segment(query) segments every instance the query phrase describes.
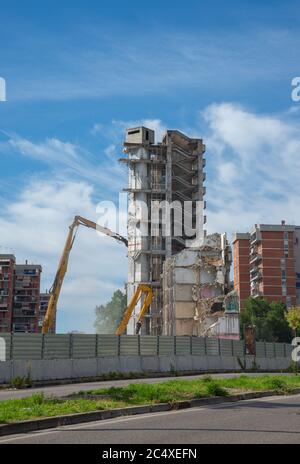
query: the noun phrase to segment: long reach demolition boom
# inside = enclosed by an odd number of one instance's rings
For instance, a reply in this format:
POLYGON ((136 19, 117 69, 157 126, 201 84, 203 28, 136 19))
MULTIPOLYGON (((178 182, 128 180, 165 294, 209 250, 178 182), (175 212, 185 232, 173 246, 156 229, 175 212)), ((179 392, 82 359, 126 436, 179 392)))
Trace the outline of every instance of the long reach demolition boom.
POLYGON ((113 238, 128 247, 128 243, 127 239, 105 227, 100 226, 94 222, 79 216, 75 216, 73 223, 69 226, 69 230, 63 251, 52 287, 50 290, 50 298, 45 317, 43 322, 42 333, 47 333, 52 330, 53 330, 55 322, 57 309, 57 305, 65 275, 67 271, 70 253, 73 246, 74 240, 76 235, 76 231, 79 225, 82 225, 88 228, 94 229, 104 234, 113 238))

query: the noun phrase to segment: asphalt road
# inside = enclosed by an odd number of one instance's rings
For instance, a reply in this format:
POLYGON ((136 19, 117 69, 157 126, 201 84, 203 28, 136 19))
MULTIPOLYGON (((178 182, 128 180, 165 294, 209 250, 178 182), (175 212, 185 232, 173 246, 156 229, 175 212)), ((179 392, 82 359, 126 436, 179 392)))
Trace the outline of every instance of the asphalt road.
MULTIPOLYGON (((201 375, 195 375, 191 376, 166 377, 118 380, 114 380, 69 384, 54 386, 47 386, 22 390, 10 389, 6 389, 0 390, 0 401, 3 400, 21 398, 30 396, 36 393, 43 393, 47 396, 63 397, 82 391, 86 391, 98 388, 102 388, 114 386, 123 386, 135 383, 154 383, 163 382, 168 380, 181 379, 191 380, 194 379, 201 378, 201 375)), ((227 378, 241 375, 242 373, 237 374, 231 373, 225 374, 215 374, 211 377, 220 378, 227 378)), ((264 375, 266 374, 257 373, 253 374, 249 373, 245 375, 264 375)))
POLYGON ((0 439, 0 444, 8 443, 13 444, 131 444, 193 444, 198 443, 223 444, 232 443, 285 444, 300 443, 300 394, 291 396, 273 397, 217 405, 172 412, 166 412, 125 418, 121 418, 73 426, 67 426, 45 431, 10 437, 0 439))

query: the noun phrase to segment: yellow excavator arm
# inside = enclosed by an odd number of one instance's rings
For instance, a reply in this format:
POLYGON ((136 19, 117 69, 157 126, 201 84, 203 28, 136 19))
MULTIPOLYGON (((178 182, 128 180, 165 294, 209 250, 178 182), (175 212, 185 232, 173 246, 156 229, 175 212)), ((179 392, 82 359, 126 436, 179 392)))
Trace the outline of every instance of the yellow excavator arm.
POLYGON ((122 243, 127 247, 128 243, 127 239, 105 227, 100 226, 94 222, 79 216, 75 216, 73 223, 69 226, 69 230, 63 251, 52 287, 50 290, 50 298, 45 317, 43 322, 42 333, 47 333, 54 327, 56 316, 58 301, 64 278, 67 271, 70 252, 74 242, 76 229, 80 225, 96 230, 105 234, 106 235, 111 237, 122 243))
POLYGON ((153 292, 150 286, 143 284, 139 284, 129 304, 117 329, 115 333, 117 335, 122 335, 126 328, 136 306, 143 294, 145 295, 142 307, 137 317, 136 324, 136 333, 138 334, 140 330, 141 326, 141 320, 151 304, 153 295, 153 292))

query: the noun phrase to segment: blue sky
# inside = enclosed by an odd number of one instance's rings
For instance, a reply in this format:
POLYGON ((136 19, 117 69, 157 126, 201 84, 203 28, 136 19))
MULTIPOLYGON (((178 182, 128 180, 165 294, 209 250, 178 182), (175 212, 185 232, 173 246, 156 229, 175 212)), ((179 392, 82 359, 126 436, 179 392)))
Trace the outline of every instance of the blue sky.
MULTIPOLYGON (((229 1, 225 2, 189 1, 154 1, 146 3, 134 1, 47 1, 8 2, 0 0, 1 21, 0 38, 0 74, 7 82, 7 102, 0 104, 0 252, 15 252, 19 261, 26 259, 43 264, 43 288, 50 288, 68 224, 76 212, 96 220, 96 206, 99 201, 117 199, 119 191, 126 183, 126 173, 118 161, 125 127, 143 122, 156 129, 159 136, 165 128, 177 128, 192 136, 203 137, 207 147, 207 227, 210 232, 246 230, 255 222, 277 222, 284 218, 291 223, 300 223, 298 200, 299 195, 300 105, 291 101, 291 79, 300 75, 299 2, 229 1)), ((119 245, 91 235, 91 231, 81 230, 79 234, 62 294, 58 322, 59 331, 74 330, 92 331, 94 305, 105 302, 126 279, 126 253, 119 245)))

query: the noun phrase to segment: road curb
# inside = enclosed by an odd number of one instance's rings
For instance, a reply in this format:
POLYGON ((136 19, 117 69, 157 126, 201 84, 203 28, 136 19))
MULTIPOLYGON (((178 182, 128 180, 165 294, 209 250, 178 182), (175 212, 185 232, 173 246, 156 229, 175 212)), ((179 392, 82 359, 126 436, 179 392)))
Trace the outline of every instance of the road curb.
MULTIPOLYGON (((110 419, 119 417, 150 413, 172 411, 192 408, 201 406, 235 402, 252 399, 261 398, 269 396, 276 396, 283 395, 275 391, 264 391, 260 392, 254 392, 232 395, 225 397, 221 397, 203 398, 186 401, 182 401, 173 403, 163 403, 155 405, 145 406, 136 406, 110 410, 94 411, 86 413, 80 413, 26 421, 9 424, 0 425, 0 436, 33 432, 57 427, 110 419)), ((291 394, 300 394, 300 388, 291 391, 291 394)))

